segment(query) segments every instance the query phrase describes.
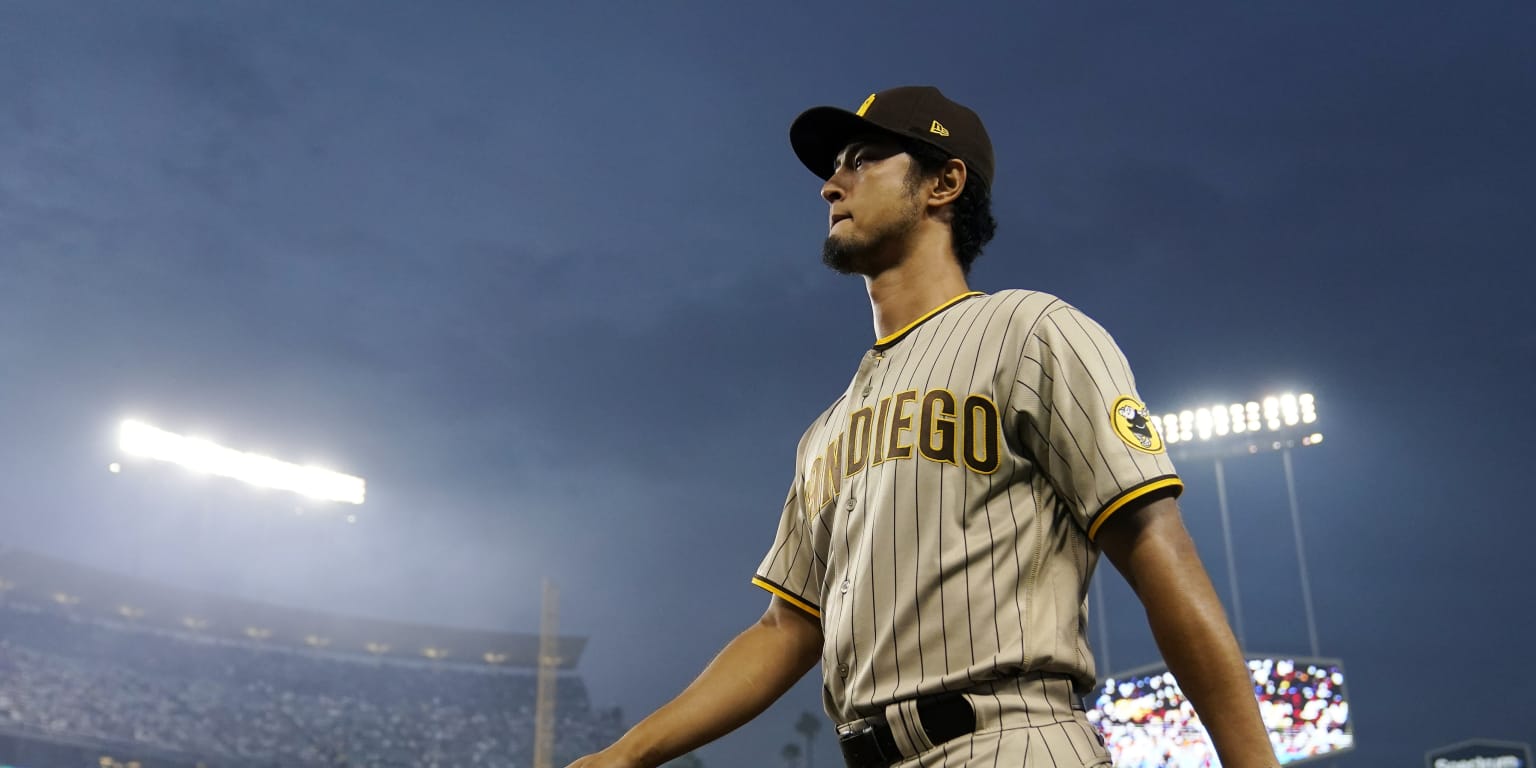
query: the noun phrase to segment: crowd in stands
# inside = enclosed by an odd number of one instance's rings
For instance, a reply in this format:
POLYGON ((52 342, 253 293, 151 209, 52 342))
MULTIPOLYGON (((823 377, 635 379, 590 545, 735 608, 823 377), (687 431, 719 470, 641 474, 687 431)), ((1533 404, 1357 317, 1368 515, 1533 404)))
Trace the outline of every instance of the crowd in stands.
MULTIPOLYGON (((0 601, 0 730, 96 744, 133 746, 229 766, 411 766, 507 768, 531 764, 536 680, 532 670, 477 669, 446 664, 408 664, 387 660, 270 649, 146 631, 55 610, 0 601)), ((557 688, 556 765, 608 744, 622 732, 618 710, 593 710, 579 676, 561 675, 557 688)))
MULTIPOLYGON (((1118 768, 1210 768, 1217 765, 1212 747, 1196 713, 1170 673, 1163 673, 1108 682, 1092 705, 1088 716, 1102 732, 1118 768)), ((1349 748, 1353 745, 1348 704, 1343 692, 1343 674, 1338 668, 1282 659, 1253 659, 1248 662, 1262 718, 1278 758, 1282 764, 1349 748)))

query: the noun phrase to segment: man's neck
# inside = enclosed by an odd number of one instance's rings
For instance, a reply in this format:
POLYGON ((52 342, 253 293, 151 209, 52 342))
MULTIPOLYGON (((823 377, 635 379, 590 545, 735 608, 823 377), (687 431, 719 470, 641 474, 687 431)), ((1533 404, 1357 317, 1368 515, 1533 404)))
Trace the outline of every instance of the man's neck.
POLYGON ((871 303, 876 339, 883 339, 899 331, 935 308, 970 290, 964 274, 950 250, 947 230, 942 233, 944 239, 913 243, 913 251, 896 265, 874 276, 866 276, 866 285, 871 303))

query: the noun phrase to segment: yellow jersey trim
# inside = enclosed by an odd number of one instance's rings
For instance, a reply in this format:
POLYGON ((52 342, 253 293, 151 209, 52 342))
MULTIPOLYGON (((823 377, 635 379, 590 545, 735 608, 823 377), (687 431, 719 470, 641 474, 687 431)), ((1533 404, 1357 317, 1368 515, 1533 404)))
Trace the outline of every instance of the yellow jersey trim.
POLYGON ((970 291, 961 294, 943 303, 924 314, 897 331, 876 341, 876 348, 893 343, 908 332, 940 312, 968 298, 984 295, 982 291, 970 291))
POLYGON ((1095 519, 1088 531, 1089 540, 1095 540, 1096 534, 1102 526, 1114 513, 1133 501, 1157 490, 1168 488, 1177 488, 1182 490, 1183 486, 1182 480, 1176 476, 1168 476, 1155 479, 1125 492, 1105 507, 1095 519))
POLYGON ((820 619, 821 615, 819 610, 783 589, 760 577, 753 577, 752 583, 804 611, 815 618, 820 619))

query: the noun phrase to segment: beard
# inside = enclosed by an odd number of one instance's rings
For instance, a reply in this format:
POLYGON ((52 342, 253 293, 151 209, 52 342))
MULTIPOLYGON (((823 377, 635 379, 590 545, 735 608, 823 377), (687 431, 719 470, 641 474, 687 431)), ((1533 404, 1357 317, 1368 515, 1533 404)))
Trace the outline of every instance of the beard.
POLYGON ((906 206, 895 218, 877 230, 860 237, 829 234, 823 244, 822 257, 823 264, 841 274, 850 275, 862 275, 872 277, 896 265, 900 258, 900 249, 892 246, 900 242, 917 226, 920 207, 914 196, 910 206, 906 206))

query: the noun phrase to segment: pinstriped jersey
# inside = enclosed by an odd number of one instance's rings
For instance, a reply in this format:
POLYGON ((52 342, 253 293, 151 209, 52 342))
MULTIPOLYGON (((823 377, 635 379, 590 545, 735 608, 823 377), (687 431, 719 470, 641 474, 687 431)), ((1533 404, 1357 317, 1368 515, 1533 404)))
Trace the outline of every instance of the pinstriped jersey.
POLYGON ((795 473, 774 542, 752 581, 820 619, 824 639, 822 663, 826 711, 838 723, 869 716, 890 702, 1032 672, 1064 673, 1084 691, 1095 683, 1095 670, 1087 640, 1087 588, 1099 554, 1093 540, 1103 523, 1128 502, 1157 490, 1182 488, 1122 353, 1107 332, 1075 308, 1047 293, 1011 290, 989 295, 968 292, 946 303, 876 345, 864 356, 846 392, 815 420, 799 442, 795 473))

